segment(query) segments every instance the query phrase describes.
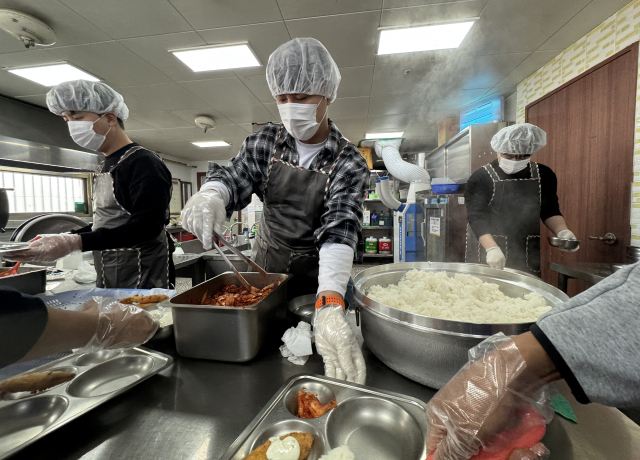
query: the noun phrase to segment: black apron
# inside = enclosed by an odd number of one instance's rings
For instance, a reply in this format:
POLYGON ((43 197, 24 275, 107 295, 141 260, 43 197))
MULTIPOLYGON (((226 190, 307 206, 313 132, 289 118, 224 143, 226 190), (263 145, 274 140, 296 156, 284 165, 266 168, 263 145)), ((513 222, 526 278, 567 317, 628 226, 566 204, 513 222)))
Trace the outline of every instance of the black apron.
POLYGON ((312 170, 293 165, 282 160, 284 145, 278 148, 278 140, 287 133, 283 126, 277 135, 269 166, 264 192, 264 203, 262 215, 262 222, 257 233, 252 255, 252 259, 269 273, 290 273, 295 276, 288 284, 288 299, 303 295, 316 293, 318 288, 319 260, 319 252, 315 245, 314 233, 321 225, 321 217, 325 211, 332 169, 343 152, 348 142, 343 136, 339 143, 339 154, 333 163, 322 166, 320 170, 312 170))
MULTIPOLYGON (((483 166, 493 181, 493 195, 488 207, 490 214, 491 234, 495 241, 502 250, 506 258, 506 267, 519 270, 538 275, 540 271, 540 226, 541 188, 539 171, 537 163, 530 162, 531 179, 501 179, 491 164, 483 166)), ((486 264, 486 251, 479 242, 468 224, 467 231, 466 262, 486 264)))
MULTIPOLYGON (((164 225, 161 232, 153 239, 131 247, 97 251, 93 251, 94 261, 97 274, 96 286, 100 288, 146 289, 169 287, 169 261, 171 256, 164 225)), ((116 199, 112 172, 134 153, 143 147, 135 145, 125 153, 109 173, 103 173, 104 162, 100 164, 95 174, 93 192, 93 230, 101 228, 112 228, 122 225, 128 221, 130 214, 116 199)))

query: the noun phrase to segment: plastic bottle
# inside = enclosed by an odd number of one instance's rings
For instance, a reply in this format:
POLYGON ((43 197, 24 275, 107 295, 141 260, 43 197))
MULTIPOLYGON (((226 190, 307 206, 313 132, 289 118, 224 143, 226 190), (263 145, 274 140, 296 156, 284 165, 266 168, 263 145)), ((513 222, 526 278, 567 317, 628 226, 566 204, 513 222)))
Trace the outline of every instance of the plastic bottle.
POLYGON ((370 212, 366 207, 363 213, 363 226, 370 226, 371 224, 371 217, 370 212))
POLYGON ((370 254, 377 254, 378 252, 378 239, 372 236, 369 237, 365 239, 365 253, 370 254))
POLYGON ((392 242, 391 238, 385 237, 381 237, 379 240, 379 253, 382 254, 391 254, 392 242))
POLYGON ((378 226, 378 217, 375 211, 372 211, 371 216, 371 226, 378 226))
POLYGON ((384 211, 381 211, 378 217, 378 225, 381 227, 385 226, 389 226, 390 223, 387 220, 384 211))

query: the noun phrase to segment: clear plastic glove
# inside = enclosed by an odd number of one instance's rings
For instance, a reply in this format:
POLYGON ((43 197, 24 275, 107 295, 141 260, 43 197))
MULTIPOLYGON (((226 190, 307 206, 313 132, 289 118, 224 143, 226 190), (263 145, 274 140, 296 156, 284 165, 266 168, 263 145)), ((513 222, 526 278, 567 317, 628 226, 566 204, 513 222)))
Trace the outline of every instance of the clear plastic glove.
POLYGON ((132 348, 147 342, 156 332, 159 326, 157 321, 146 311, 135 306, 122 304, 109 298, 95 297, 82 306, 81 311, 98 315, 96 330, 94 334, 82 351, 89 352, 105 349, 132 348))
POLYGON ((3 258, 10 261, 15 261, 30 262, 34 261, 39 262, 50 262, 55 261, 73 252, 82 250, 82 241, 80 235, 74 234, 48 234, 46 235, 40 235, 31 241, 27 249, 20 250, 5 254, 3 258))
MULTIPOLYGON (((559 232, 558 231, 557 237, 560 238, 570 240, 575 240, 577 239, 573 233, 570 230, 566 229, 568 230, 563 230, 559 232)), ((579 250, 580 246, 576 247, 578 248, 572 249, 561 249, 562 251, 567 252, 575 252, 579 250)))
POLYGON ((208 250, 212 248, 212 229, 219 233, 223 233, 223 225, 226 219, 226 209, 223 199, 217 191, 213 190, 205 190, 194 194, 187 202, 181 213, 181 217, 182 227, 195 235, 202 242, 204 249, 208 250))
POLYGON ((496 246, 490 248, 486 250, 486 261, 490 268, 492 268, 501 270, 505 268, 506 263, 506 259, 504 254, 500 247, 496 246))
MULTIPOLYGON (((513 340, 500 333, 489 338, 469 351, 470 360, 453 378, 450 382, 437 393, 428 405, 427 418, 427 451, 433 460, 467 460, 477 454, 482 446, 484 451, 496 452, 508 448, 514 440, 505 435, 509 430, 525 433, 547 423, 553 418, 554 410, 550 401, 548 387, 534 374, 527 371, 525 362, 513 340)), ((515 454, 522 454, 510 460, 526 460, 530 449, 519 449, 515 454)))
POLYGON ((518 449, 512 452, 508 458, 508 460, 547 460, 550 456, 550 451, 543 443, 538 443, 528 449, 518 449))
POLYGON ((347 323, 342 306, 333 304, 322 307, 316 311, 314 318, 314 328, 316 347, 324 362, 326 376, 360 384, 364 384, 366 379, 366 368, 361 350, 356 340, 353 332, 347 323))

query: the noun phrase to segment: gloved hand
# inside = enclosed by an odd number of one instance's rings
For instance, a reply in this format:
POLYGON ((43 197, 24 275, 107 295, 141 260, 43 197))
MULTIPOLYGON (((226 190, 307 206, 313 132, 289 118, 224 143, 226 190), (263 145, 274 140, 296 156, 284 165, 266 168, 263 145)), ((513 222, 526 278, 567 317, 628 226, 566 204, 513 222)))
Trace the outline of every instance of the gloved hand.
POLYGON ((528 449, 518 449, 512 452, 508 458, 508 460, 547 460, 550 455, 550 451, 543 443, 538 443, 528 449))
POLYGON ((486 261, 490 268, 498 269, 501 270, 505 268, 506 260, 505 256, 500 247, 496 246, 490 248, 486 250, 486 261))
POLYGON ((196 193, 189 199, 181 213, 181 220, 183 228, 193 233, 202 242, 204 249, 208 250, 212 248, 212 229, 221 234, 223 230, 223 225, 226 219, 226 211, 224 200, 216 190, 204 190, 196 193))
POLYGON ((96 332, 84 348, 82 352, 89 352, 103 349, 132 348, 147 342, 156 332, 159 326, 157 321, 146 311, 133 305, 122 304, 109 298, 97 297, 87 302, 81 307, 81 311, 97 315, 96 332))
MULTIPOLYGON (((564 239, 573 240, 577 239, 573 233, 570 230, 566 229, 568 230, 563 230, 559 232, 558 231, 557 237, 560 238, 564 239)), ((575 252, 579 250, 581 246, 579 246, 574 249, 561 249, 562 251, 567 252, 575 252)))
POLYGON ((353 332, 347 323, 344 310, 340 305, 333 304, 324 306, 317 310, 314 317, 314 328, 316 347, 324 362, 326 376, 360 384, 364 384, 366 379, 366 368, 361 350, 356 340, 353 332))
POLYGON ((31 261, 42 262, 50 262, 55 261, 73 252, 82 250, 82 241, 80 235, 64 233, 65 234, 38 235, 37 239, 31 240, 29 247, 26 249, 15 251, 2 256, 7 260, 12 261, 33 262, 31 261))
MULTIPOLYGON (((467 460, 476 455, 481 447, 486 451, 500 451, 510 446, 514 439, 504 435, 506 428, 525 434, 535 427, 550 422, 554 413, 546 385, 535 375, 527 370, 525 361, 513 340, 500 333, 489 338, 469 351, 470 361, 454 376, 452 380, 435 395, 428 405, 427 418, 427 450, 434 460, 467 460)), ((525 460, 534 452, 529 449, 519 449, 511 460, 525 460)))

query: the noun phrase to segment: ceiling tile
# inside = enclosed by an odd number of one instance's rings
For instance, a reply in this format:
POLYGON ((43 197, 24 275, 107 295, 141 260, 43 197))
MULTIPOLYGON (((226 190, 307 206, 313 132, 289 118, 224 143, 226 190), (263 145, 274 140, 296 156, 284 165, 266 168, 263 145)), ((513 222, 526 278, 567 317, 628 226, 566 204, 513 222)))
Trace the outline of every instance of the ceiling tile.
POLYGON ((177 83, 165 84, 125 87, 125 91, 138 97, 143 100, 153 103, 162 110, 170 110, 193 109, 207 107, 206 103, 181 86, 177 83))
POLYGON ((125 124, 125 128, 127 132, 142 130, 152 129, 152 127, 130 117, 126 120, 125 124))
POLYGON ((50 88, 37 84, 26 79, 10 73, 5 70, 0 70, 0 94, 13 97, 22 96, 45 94, 50 88))
POLYGON ((468 57, 448 60, 447 65, 434 88, 436 88, 441 92, 451 91, 459 88, 464 89, 491 88, 499 82, 528 57, 530 53, 518 53, 514 54, 497 55, 474 57, 468 57))
POLYGON ((412 115, 404 114, 399 115, 371 116, 369 116, 367 120, 367 132, 402 130, 406 128, 411 120, 412 115))
POLYGON ((228 108, 239 104, 259 104, 259 100, 251 92, 237 77, 220 79, 185 82, 180 84, 220 112, 222 107, 228 108))
POLYGON ((120 86, 128 86, 161 83, 170 83, 170 79, 157 69, 117 42, 106 42, 93 44, 50 49, 49 52, 93 74, 102 79, 106 79, 110 83, 120 86))
POLYGON ((431 120, 434 113, 441 113, 447 116, 458 116, 461 108, 483 98, 484 96, 491 88, 468 89, 445 89, 441 90, 435 87, 426 97, 425 102, 421 111, 417 112, 412 122, 418 122, 424 119, 431 120))
POLYGON ((260 102, 265 102, 270 103, 274 102, 274 98, 271 93, 264 74, 259 75, 241 76, 238 77, 253 94, 257 97, 260 102))
POLYGON ((167 0, 110 0, 105 2, 101 1, 73 0, 61 0, 63 3, 101 29, 107 31, 112 38, 125 38, 179 32, 192 30, 189 24, 175 9, 167 0))
POLYGON ((243 123, 237 125, 242 128, 247 134, 251 134, 255 131, 254 130, 253 124, 249 123, 243 123))
MULTIPOLYGON (((461 20, 479 16, 488 0, 469 0, 471 1, 453 2, 447 3, 441 2, 431 5, 392 9, 384 9, 382 14, 381 27, 396 26, 407 26, 421 24, 436 24, 445 21, 450 21, 461 20)), ((514 29, 505 27, 505 29, 512 30, 514 29)))
POLYGON ((375 60, 375 65, 403 65, 406 63, 429 61, 441 61, 449 58, 455 56, 456 50, 433 50, 435 51, 413 52, 383 55, 376 55, 375 60))
POLYGON ((313 37, 321 41, 328 50, 339 67, 349 67, 370 65, 374 64, 374 58, 377 35, 377 30, 380 20, 380 12, 372 12, 347 14, 335 16, 285 21, 292 37, 313 37))
POLYGON ((160 129, 145 129, 143 130, 137 130, 129 132, 128 134, 131 139, 144 145, 148 142, 156 144, 158 142, 168 140, 172 140, 173 138, 170 134, 166 133, 160 129))
POLYGON ((273 121, 273 117, 269 111, 261 104, 236 104, 234 105, 220 107, 220 112, 235 123, 261 123, 273 121))
POLYGON ((337 98, 336 101, 329 105, 329 113, 331 117, 342 118, 365 117, 367 116, 369 108, 369 97, 354 97, 352 98, 337 98))
POLYGON ((177 128, 183 127, 184 128, 193 126, 191 124, 167 112, 156 109, 158 110, 136 112, 132 110, 131 115, 137 120, 154 128, 160 129, 177 128))
POLYGON ((463 42, 460 48, 478 55, 484 55, 527 52, 533 52, 585 6, 592 0, 537 0, 533 2, 529 0, 491 0, 483 11, 480 19, 476 22, 463 42))
POLYGON ((171 0, 171 2, 187 21, 196 29, 203 29, 248 24, 254 24, 281 20, 282 17, 276 0, 171 0))
POLYGON ((206 108, 189 109, 183 110, 171 111, 171 114, 176 116, 181 119, 195 126, 195 118, 199 116, 207 116, 213 118, 217 126, 233 124, 233 122, 214 109, 210 107, 204 107, 206 108))
POLYGON ((580 38, 585 35, 624 6, 629 3, 629 0, 593 0, 574 16, 538 48, 538 50, 563 50, 567 48, 580 38))
POLYGON ((242 138, 246 137, 247 134, 245 130, 236 125, 225 125, 223 126, 219 126, 212 130, 209 130, 205 133, 202 129, 193 127, 191 128, 183 128, 167 129, 163 131, 169 135, 172 140, 203 141, 208 140, 222 140, 242 138))
POLYGON ((272 121, 274 122, 281 123, 281 119, 278 108, 277 107, 277 103, 273 102, 274 103, 263 103, 263 105, 270 113, 273 119, 272 121))
POLYGON ((387 9, 392 8, 406 7, 427 5, 431 4, 450 3, 458 2, 461 0, 383 0, 383 8, 387 9))
POLYGON ((376 65, 374 71, 371 95, 413 93, 415 94, 422 93, 429 89, 439 77, 446 65, 446 61, 424 61, 420 62, 403 63, 402 65, 376 65))
MULTIPOLYGON (((91 43, 110 40, 110 36, 57 0, 2 0, 2 8, 14 9, 32 15, 44 22, 56 32, 56 44, 52 47, 91 43)), ((0 31, 0 53, 25 50, 24 45, 16 39, 3 31, 0 31)))
POLYGON ((33 66, 60 63, 65 61, 52 54, 40 48, 33 48, 25 51, 2 54, 0 58, 0 62, 3 69, 10 68, 33 66))
POLYGON ((46 94, 40 94, 42 95, 22 96, 17 96, 16 99, 28 102, 37 105, 46 109, 48 109, 46 102, 46 94))
POLYGON ((364 138, 364 133, 366 129, 367 119, 366 117, 344 118, 335 118, 331 117, 331 119, 335 124, 339 130, 353 142, 357 142, 364 138), (351 136, 350 136, 345 133, 351 133, 351 136))
POLYGON ((489 97, 493 95, 500 95, 506 98, 511 95, 517 92, 517 88, 516 86, 508 87, 510 86, 506 86, 504 87, 495 87, 493 88, 483 95, 483 98, 489 97))
POLYGON ((374 66, 360 66, 358 67, 346 67, 339 69, 341 74, 341 81, 338 90, 338 98, 347 97, 369 96, 371 92, 371 87, 373 76, 374 66))
POLYGON ((431 137, 435 135, 437 138, 438 123, 446 117, 444 114, 433 113, 428 116, 424 114, 422 120, 419 121, 415 119, 409 124, 405 130, 403 135, 406 139, 431 137))
POLYGON ((281 45, 291 39, 284 22, 280 21, 271 23, 203 30, 197 31, 200 35, 208 44, 213 45, 243 42, 248 42, 258 57, 261 62, 262 66, 242 69, 233 69, 237 75, 265 75, 265 67, 272 52, 281 45))
POLYGON ((368 112, 370 116, 402 114, 410 114, 416 112, 421 106, 424 100, 424 92, 417 95, 412 93, 403 93, 405 94, 385 95, 372 96, 368 112))
POLYGON ((382 9, 382 0, 344 0, 336 1, 300 0, 277 0, 284 19, 304 18, 329 15, 377 10, 382 9))
POLYGON ((500 81, 495 86, 508 87, 516 86, 521 82, 549 62, 563 51, 559 50, 550 50, 548 51, 537 51, 533 52, 500 81))
POLYGON ((121 40, 119 42, 126 47, 158 69, 175 81, 186 81, 230 77, 234 76, 233 72, 228 70, 199 72, 194 72, 174 55, 170 51, 197 47, 208 45, 196 32, 181 33, 152 36, 121 40))

